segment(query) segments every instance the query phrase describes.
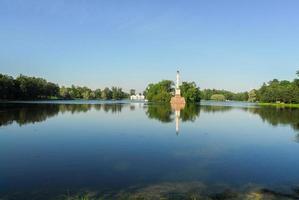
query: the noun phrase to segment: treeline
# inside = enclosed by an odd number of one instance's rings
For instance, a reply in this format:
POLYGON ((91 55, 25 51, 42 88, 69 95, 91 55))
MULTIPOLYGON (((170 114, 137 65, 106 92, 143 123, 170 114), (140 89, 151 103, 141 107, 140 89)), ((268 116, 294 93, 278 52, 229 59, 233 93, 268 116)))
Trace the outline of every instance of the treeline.
MULTIPOLYGON (((269 83, 265 83, 257 90, 251 91, 256 94, 256 101, 268 103, 294 103, 298 104, 299 102, 299 79, 297 78, 292 81, 283 80, 281 81, 274 79, 273 80, 268 82, 269 83)), ((297 75, 299 78, 299 71, 297 71, 297 75)))
POLYGON ((226 100, 235 101, 247 101, 249 98, 249 93, 247 92, 234 93, 230 91, 225 90, 209 89, 205 89, 201 91, 201 98, 205 100, 215 100, 222 101, 226 100))
POLYGON ((19 76, 15 79, 11 76, 0 74, 0 99, 23 99, 27 100, 28 99, 45 99, 50 98, 54 96, 58 96, 59 92, 59 87, 57 84, 49 82, 42 78, 30 77, 22 75, 19 76))
POLYGON ((21 75, 16 78, 14 78, 11 76, 0 74, 0 99, 5 100, 27 100, 50 99, 99 99, 110 100, 108 99, 118 100, 128 98, 129 94, 125 93, 120 87, 111 87, 111 89, 107 87, 103 90, 99 89, 93 90, 87 87, 71 86, 73 87, 66 87, 62 86, 60 89, 59 85, 51 82, 49 82, 42 78, 30 77, 21 75))
MULTIPOLYGON (((248 92, 235 93, 228 91, 224 90, 208 89, 201 91, 201 98, 207 100, 213 100, 222 101, 226 100, 241 101, 257 102, 266 103, 278 103, 295 104, 299 104, 299 79, 297 78, 292 81, 284 80, 280 81, 277 79, 273 79, 273 80, 263 84, 259 89, 254 89, 248 92)), ((296 72, 297 76, 299 77, 299 71, 296 72)))
POLYGON ((112 100, 111 99, 115 100, 119 100, 130 97, 128 96, 130 95, 126 93, 121 89, 123 88, 116 87, 112 87, 111 89, 107 87, 103 90, 100 89, 92 90, 86 87, 73 86, 71 87, 64 87, 64 86, 60 88, 59 97, 63 98, 64 99, 86 99, 90 100, 95 99, 112 100))

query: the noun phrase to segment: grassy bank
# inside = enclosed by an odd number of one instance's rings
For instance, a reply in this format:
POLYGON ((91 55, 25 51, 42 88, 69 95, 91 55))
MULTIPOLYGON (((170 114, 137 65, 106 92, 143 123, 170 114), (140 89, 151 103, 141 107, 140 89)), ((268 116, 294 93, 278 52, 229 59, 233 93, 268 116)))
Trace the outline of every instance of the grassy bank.
POLYGON ((258 105, 263 106, 269 106, 282 107, 295 108, 299 108, 299 104, 292 104, 278 103, 258 103, 258 105))

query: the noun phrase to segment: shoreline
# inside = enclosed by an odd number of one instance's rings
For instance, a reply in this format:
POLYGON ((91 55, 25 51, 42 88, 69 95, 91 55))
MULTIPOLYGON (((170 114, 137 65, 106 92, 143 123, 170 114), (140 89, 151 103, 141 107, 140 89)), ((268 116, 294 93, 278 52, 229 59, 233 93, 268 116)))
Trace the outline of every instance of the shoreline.
POLYGON ((257 105, 262 106, 267 106, 278 107, 282 107, 295 108, 299 108, 299 104, 292 104, 278 103, 257 103, 257 105))

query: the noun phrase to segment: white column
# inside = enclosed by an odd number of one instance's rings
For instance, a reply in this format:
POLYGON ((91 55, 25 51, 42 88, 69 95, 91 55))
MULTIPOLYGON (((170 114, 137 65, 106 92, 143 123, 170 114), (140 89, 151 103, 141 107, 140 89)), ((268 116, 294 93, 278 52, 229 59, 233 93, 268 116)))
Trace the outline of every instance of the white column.
POLYGON ((176 80, 176 88, 179 89, 180 76, 179 71, 177 71, 176 80))
POLYGON ((180 82, 180 75, 179 71, 177 71, 176 80, 176 84, 175 95, 180 95, 180 88, 179 90, 180 82))

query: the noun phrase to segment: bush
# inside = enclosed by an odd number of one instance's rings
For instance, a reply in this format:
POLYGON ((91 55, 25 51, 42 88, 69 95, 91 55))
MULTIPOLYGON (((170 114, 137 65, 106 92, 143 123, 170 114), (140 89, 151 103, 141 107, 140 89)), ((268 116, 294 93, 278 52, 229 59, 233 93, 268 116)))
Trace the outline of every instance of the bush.
POLYGON ((226 99, 224 95, 220 94, 215 94, 211 96, 211 100, 220 101, 225 101, 226 99))

